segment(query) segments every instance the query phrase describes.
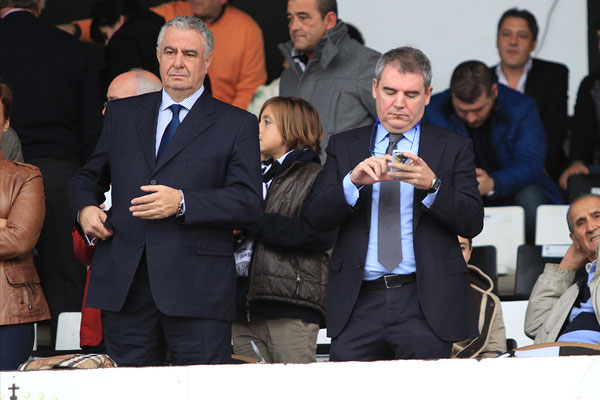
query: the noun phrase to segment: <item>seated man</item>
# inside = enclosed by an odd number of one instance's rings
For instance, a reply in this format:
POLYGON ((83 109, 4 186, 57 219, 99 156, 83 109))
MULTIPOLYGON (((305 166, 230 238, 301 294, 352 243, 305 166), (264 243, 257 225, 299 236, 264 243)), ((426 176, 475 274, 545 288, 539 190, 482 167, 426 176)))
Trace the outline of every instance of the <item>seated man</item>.
POLYGON ((546 152, 545 134, 534 99, 495 82, 493 75, 486 65, 478 61, 468 61, 457 66, 452 75, 450 89, 432 97, 431 102, 425 113, 425 120, 439 126, 459 133, 472 139, 474 147, 476 170, 480 193, 483 197, 484 206, 519 205, 525 209, 527 242, 532 243, 534 238, 536 209, 538 205, 546 203, 560 204, 564 201, 558 188, 544 171, 544 159, 546 152))
POLYGON ((467 265, 472 293, 475 303, 476 313, 479 319, 478 324, 480 335, 477 337, 453 344, 452 353, 452 358, 491 358, 499 356, 507 351, 506 342, 506 335, 500 299, 496 295, 492 293, 493 287, 493 282, 491 278, 478 268, 468 264, 472 251, 472 240, 458 236, 458 240, 467 265))
MULTIPOLYGON (((570 176, 580 174, 587 175, 591 173, 596 174, 600 173, 600 168, 597 167, 600 162, 600 71, 597 71, 585 77, 579 86, 572 124, 571 131, 571 139, 569 159, 571 164, 561 175, 559 181, 559 186, 563 189, 567 189, 567 181, 570 176), (594 166, 590 172, 590 165, 594 166)), ((598 45, 600 51, 600 18, 598 18, 594 24, 598 45)))
POLYGON ((547 264, 543 272, 539 277, 532 291, 525 319, 525 334, 534 339, 536 344, 551 342, 575 342, 593 344, 600 342, 600 327, 597 316, 600 304, 599 291, 599 280, 594 278, 596 267, 597 251, 600 240, 600 196, 593 194, 586 194, 573 201, 567 213, 567 222, 572 243, 560 264, 547 264), (577 282, 573 283, 577 271, 585 267, 588 276, 577 282))
POLYGON ((493 69, 500 83, 531 97, 536 101, 540 116, 546 135, 547 150, 545 167, 551 177, 556 180, 566 165, 566 156, 564 150, 564 144, 567 134, 567 102, 568 70, 565 65, 532 57, 531 54, 537 47, 538 26, 535 17, 529 11, 513 8, 506 11, 499 20, 497 34, 497 46, 500 62, 493 69))

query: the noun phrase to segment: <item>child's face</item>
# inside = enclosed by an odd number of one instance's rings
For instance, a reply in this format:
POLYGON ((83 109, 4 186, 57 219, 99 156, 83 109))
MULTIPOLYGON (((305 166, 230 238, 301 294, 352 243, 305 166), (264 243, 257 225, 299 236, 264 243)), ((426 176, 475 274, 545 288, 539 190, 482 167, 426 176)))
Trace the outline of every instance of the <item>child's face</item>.
POLYGON ((261 154, 266 157, 271 157, 276 160, 285 154, 288 150, 285 144, 284 144, 281 132, 274 119, 271 106, 267 106, 263 111, 260 117, 259 126, 259 137, 261 154))

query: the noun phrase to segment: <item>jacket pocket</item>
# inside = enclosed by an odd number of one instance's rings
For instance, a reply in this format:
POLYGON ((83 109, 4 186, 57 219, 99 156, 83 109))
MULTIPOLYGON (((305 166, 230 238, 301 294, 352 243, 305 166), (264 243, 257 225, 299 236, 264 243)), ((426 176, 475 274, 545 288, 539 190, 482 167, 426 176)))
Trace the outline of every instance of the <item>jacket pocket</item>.
POLYGON ((340 272, 343 261, 343 259, 341 256, 334 254, 332 254, 332 255, 329 262, 329 270, 335 272, 340 272))
POLYGON ((203 256, 226 256, 233 257, 234 251, 234 246, 233 242, 222 240, 199 239, 196 243, 196 254, 203 256))
POLYGON ((25 317, 41 313, 46 311, 46 303, 40 285, 40 281, 34 266, 21 266, 5 267, 5 275, 7 282, 9 309, 9 313, 14 317, 25 317))
POLYGON ((451 275, 461 273, 466 273, 467 269, 465 261, 463 257, 456 257, 454 258, 446 259, 445 268, 446 268, 446 272, 451 275))

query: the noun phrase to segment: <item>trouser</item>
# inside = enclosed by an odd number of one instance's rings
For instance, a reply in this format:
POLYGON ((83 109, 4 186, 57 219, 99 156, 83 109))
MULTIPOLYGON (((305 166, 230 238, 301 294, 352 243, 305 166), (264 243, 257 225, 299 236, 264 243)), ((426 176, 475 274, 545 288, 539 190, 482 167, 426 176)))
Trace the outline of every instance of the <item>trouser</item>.
POLYGON ((375 290, 361 289, 356 303, 347 324, 338 336, 332 339, 330 354, 330 361, 366 361, 404 359, 427 359, 450 358, 452 343, 441 340, 433 331, 426 320, 420 306, 416 281, 396 288, 375 290))
POLYGON ((12 370, 16 370, 22 362, 27 361, 33 349, 34 333, 34 323, 25 323, 27 324, 4 325, 0 327, 0 371, 12 370))
POLYGON ((286 318, 277 318, 275 319, 264 319, 255 321, 234 323, 232 328, 233 336, 233 348, 234 354, 261 359, 261 356, 267 363, 308 363, 316 361, 317 337, 319 329, 318 324, 306 322, 300 319, 286 318), (255 344, 260 354, 253 349, 251 342, 255 344))
POLYGON ((231 323, 229 322, 188 317, 170 316, 159 311, 152 296, 145 257, 143 256, 124 304, 120 312, 102 311, 104 342, 108 355, 120 366, 160 366, 165 364, 165 357, 168 350, 172 365, 215 364, 222 364, 231 362, 231 323))

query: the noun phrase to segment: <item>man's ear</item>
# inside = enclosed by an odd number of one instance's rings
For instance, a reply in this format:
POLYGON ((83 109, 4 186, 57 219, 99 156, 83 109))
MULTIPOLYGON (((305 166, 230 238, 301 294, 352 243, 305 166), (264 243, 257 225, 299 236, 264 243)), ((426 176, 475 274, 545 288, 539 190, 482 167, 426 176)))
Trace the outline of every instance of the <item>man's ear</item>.
POLYGON ((372 90, 372 95, 375 100, 377 97, 377 88, 378 86, 377 81, 374 77, 373 81, 372 90))
POLYGON ((498 87, 497 83, 494 83, 491 88, 491 96, 495 99, 497 98, 498 94, 498 87))
POLYGON ((534 40, 532 43, 531 47, 530 52, 532 52, 536 49, 537 45, 537 40, 534 40))
POLYGON ((326 24, 326 28, 327 30, 331 29, 336 26, 337 20, 337 15, 332 11, 330 11, 325 15, 324 20, 326 24))
POLYGON ((572 232, 571 234, 570 232, 569 236, 572 241, 572 242, 577 250, 581 250, 581 248, 578 241, 576 239, 572 232))

